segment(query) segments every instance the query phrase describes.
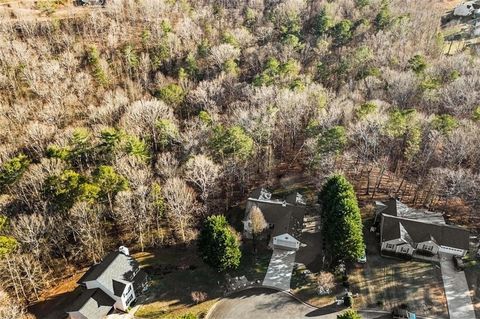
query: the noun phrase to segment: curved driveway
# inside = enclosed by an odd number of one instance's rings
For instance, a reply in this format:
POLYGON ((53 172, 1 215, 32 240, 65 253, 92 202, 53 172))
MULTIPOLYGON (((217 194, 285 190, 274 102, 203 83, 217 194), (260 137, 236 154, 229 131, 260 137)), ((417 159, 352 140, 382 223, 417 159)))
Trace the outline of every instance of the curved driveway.
MULTIPOLYGON (((216 304, 207 319, 231 319, 248 318, 277 319, 287 318, 292 319, 309 318, 308 314, 316 311, 318 309, 303 304, 298 301, 288 294, 274 290, 265 288, 255 288, 239 292, 224 298, 216 304)), ((336 319, 336 315, 331 317, 336 319)))
MULTIPOLYGON (((206 319, 237 319, 241 318, 252 319, 302 319, 309 318, 336 319, 340 309, 334 306, 320 309, 306 305, 297 300, 287 293, 263 287, 249 289, 235 293, 220 300, 211 310, 206 319)), ((360 311, 363 319, 380 319, 391 318, 391 315, 384 311, 360 311)))

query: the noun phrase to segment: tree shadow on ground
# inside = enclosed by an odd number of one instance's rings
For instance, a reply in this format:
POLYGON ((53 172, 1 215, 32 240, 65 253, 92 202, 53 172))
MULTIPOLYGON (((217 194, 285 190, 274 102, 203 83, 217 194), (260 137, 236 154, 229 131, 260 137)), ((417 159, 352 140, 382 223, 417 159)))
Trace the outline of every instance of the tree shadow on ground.
POLYGON ((75 301, 78 296, 82 293, 83 289, 79 286, 72 291, 67 292, 58 294, 50 297, 44 300, 39 301, 29 306, 28 310, 35 318, 40 319, 62 319, 67 318, 67 314, 64 309, 65 309, 75 301))

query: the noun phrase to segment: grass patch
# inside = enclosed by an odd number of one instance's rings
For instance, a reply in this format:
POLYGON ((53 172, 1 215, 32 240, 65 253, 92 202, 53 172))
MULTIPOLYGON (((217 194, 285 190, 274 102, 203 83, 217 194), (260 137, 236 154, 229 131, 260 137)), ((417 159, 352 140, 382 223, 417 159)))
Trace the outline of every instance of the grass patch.
POLYGON ((241 262, 238 269, 229 273, 232 276, 245 276, 250 281, 261 280, 262 282, 266 274, 271 257, 272 251, 268 249, 265 242, 257 241, 257 250, 256 257, 253 253, 253 249, 251 241, 247 241, 242 247, 242 257, 241 262))
POLYGON ((160 309, 153 304, 147 305, 142 307, 135 315, 136 317, 152 319, 157 318, 171 319, 175 319, 189 314, 193 315, 198 318, 204 318, 208 312, 211 307, 218 301, 218 297, 199 304, 181 308, 176 309, 166 312, 166 309, 160 309))
POLYGON ((140 253, 135 256, 143 268, 146 270, 150 277, 150 286, 144 303, 136 313, 136 317, 145 318, 176 318, 186 314, 191 313, 201 318, 218 299, 222 294, 223 275, 210 268, 199 258, 195 247, 189 247, 187 248, 167 248, 145 253, 140 253), (201 301, 197 304, 193 299, 191 295, 193 291, 199 291, 206 294, 205 301, 201 301))
MULTIPOLYGON (((175 319, 187 314, 191 314, 201 318, 205 315, 213 304, 223 295, 225 279, 223 274, 217 272, 205 264, 198 255, 196 247, 178 248, 169 248, 159 249, 154 251, 135 254, 135 257, 150 276, 151 284, 146 296, 146 300, 136 313, 136 317, 153 319, 158 318, 175 319), (195 290, 206 294, 205 300, 196 304, 191 295, 195 290)), ((241 263, 238 269, 229 273, 231 277, 246 276, 249 281, 262 280, 266 273, 272 252, 266 247, 266 243, 262 242, 257 243, 257 253, 255 259, 252 248, 252 244, 249 240, 242 247, 242 256, 241 263)))

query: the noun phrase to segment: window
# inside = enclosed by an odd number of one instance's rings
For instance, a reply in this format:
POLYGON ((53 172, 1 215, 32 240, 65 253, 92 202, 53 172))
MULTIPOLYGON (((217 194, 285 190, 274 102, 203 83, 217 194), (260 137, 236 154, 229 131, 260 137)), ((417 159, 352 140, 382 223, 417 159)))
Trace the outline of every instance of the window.
POLYGON ((386 246, 387 249, 393 249, 396 247, 394 246, 396 245, 387 243, 386 246))
POLYGON ((401 249, 401 253, 409 253, 409 248, 407 247, 402 247, 401 249))
POLYGON ((429 251, 433 251, 433 246, 425 245, 424 243, 423 248, 423 249, 429 251))
POLYGON ((128 306, 130 304, 134 297, 132 293, 128 299, 127 298, 126 305, 128 306))
POLYGON ((129 285, 127 290, 124 294, 124 296, 126 296, 130 293, 132 289, 132 285, 129 285))

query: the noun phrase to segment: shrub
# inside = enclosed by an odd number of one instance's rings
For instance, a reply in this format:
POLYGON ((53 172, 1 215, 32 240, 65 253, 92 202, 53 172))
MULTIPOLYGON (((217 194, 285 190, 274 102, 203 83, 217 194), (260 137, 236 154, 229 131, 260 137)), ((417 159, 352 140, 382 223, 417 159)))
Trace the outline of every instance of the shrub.
POLYGON ((30 163, 30 161, 27 156, 23 154, 20 154, 8 160, 4 163, 0 169, 0 190, 7 186, 12 184, 18 180, 23 174, 28 167, 30 163))
POLYGON ((427 63, 425 57, 422 55, 417 54, 408 61, 409 67, 412 70, 416 73, 422 73, 427 67, 427 63))
MULTIPOLYGON (((346 295, 344 298, 344 305, 347 307, 352 307, 354 302, 353 297, 350 295, 346 295)), ((348 318, 357 318, 355 317, 354 317, 348 316, 350 317, 345 317, 348 318)), ((359 318, 360 318, 362 317, 357 317, 359 318)))
POLYGON ((435 115, 435 116, 431 123, 433 128, 438 131, 445 135, 447 135, 451 133, 454 129, 458 127, 459 124, 457 120, 452 116, 447 114, 443 114, 441 115, 435 115))
POLYGON ((183 90, 179 85, 172 83, 171 83, 157 90, 155 94, 156 96, 164 101, 168 104, 170 104, 176 106, 180 105, 183 101, 185 96, 185 94, 183 90))
POLYGON ((105 86, 109 84, 109 80, 106 72, 103 68, 100 62, 100 54, 95 46, 92 46, 89 50, 87 54, 87 59, 92 68, 94 78, 100 85, 105 86))
POLYGON ((192 301, 196 304, 203 302, 206 300, 207 300, 208 296, 206 292, 198 291, 193 291, 192 293, 191 291, 191 295, 192 301))
POLYGON ((473 112, 472 119, 475 121, 480 121, 480 106, 479 106, 475 108, 473 112))
POLYGON ((391 24, 392 20, 391 16, 390 9, 387 2, 384 1, 379 12, 376 16, 374 20, 374 26, 375 26, 377 30, 382 30, 386 28, 391 24))
POLYGON ((320 36, 326 35, 330 30, 333 25, 333 20, 331 16, 329 16, 325 8, 323 8, 317 16, 315 20, 315 30, 317 35, 320 36))
POLYGON ((331 31, 333 37, 336 44, 339 45, 343 45, 349 42, 351 39, 353 35, 353 23, 349 20, 342 20, 333 27, 331 31))
MULTIPOLYGON (((362 319, 362 318, 358 313, 357 311, 353 310, 350 309, 339 315, 337 315, 337 319, 362 319)), ((354 299, 351 297, 350 297, 350 298, 354 299)))
POLYGON ((368 115, 374 113, 377 109, 377 107, 375 103, 371 102, 367 102, 360 105, 360 106, 355 112, 356 117, 360 119, 364 118, 368 115))

